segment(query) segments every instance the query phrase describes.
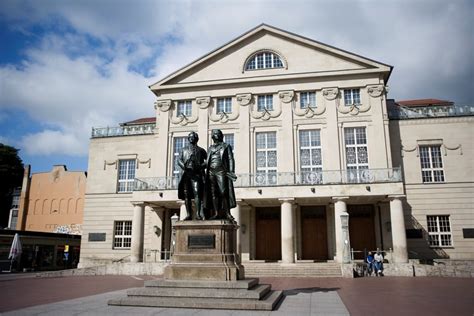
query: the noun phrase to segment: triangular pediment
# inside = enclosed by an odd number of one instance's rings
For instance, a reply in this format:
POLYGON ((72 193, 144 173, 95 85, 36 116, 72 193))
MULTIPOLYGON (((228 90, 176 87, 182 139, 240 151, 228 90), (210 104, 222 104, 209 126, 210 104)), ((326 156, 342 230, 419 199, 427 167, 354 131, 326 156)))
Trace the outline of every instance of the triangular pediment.
POLYGON ((387 79, 392 68, 391 66, 300 36, 263 24, 261 25, 171 74, 158 82, 149 87, 154 91, 164 89, 168 87, 227 82, 255 80, 292 77, 292 76, 314 74, 320 76, 333 75, 344 72, 345 74, 356 73, 363 71, 381 72, 387 79), (268 51, 273 52, 281 56, 284 66, 283 68, 256 70, 245 70, 245 64, 249 57, 260 51, 268 51))

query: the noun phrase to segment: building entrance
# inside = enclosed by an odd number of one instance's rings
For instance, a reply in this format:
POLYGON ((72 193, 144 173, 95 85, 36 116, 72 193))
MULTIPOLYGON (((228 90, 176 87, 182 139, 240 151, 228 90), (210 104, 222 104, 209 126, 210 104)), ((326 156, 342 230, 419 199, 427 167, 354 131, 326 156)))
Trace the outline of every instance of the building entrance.
POLYGON ((281 232, 280 207, 269 207, 267 208, 256 208, 256 260, 274 261, 281 260, 281 232))
POLYGON ((373 205, 348 205, 349 221, 349 225, 350 243, 355 252, 353 257, 356 259, 364 259, 364 250, 368 251, 375 250, 376 246, 374 220, 374 209, 373 205))
POLYGON ((302 260, 328 260, 327 234, 326 213, 325 206, 301 206, 302 252, 302 260))

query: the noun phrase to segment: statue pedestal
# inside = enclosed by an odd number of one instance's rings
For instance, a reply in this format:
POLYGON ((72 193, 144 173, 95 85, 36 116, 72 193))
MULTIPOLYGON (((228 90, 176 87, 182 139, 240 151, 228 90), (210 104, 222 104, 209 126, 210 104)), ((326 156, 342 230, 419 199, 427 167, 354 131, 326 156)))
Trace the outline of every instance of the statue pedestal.
POLYGON ((175 249, 172 258, 171 264, 165 268, 164 277, 167 280, 193 280, 216 281, 234 281, 244 279, 244 269, 241 264, 239 255, 237 254, 236 239, 238 226, 226 220, 209 220, 207 221, 179 221, 174 225, 175 233, 175 249))

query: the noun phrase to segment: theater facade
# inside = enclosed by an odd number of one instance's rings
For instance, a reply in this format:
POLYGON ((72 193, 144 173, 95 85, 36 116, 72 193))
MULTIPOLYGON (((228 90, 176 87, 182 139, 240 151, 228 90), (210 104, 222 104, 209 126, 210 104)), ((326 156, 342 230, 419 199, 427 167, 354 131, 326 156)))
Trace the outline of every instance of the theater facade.
POLYGON ((474 259, 474 241, 462 234, 470 234, 474 225, 472 198, 474 194, 472 156, 473 116, 469 109, 461 114, 448 107, 438 107, 447 115, 417 115, 413 107, 387 102, 386 95, 392 66, 263 24, 211 52, 149 87, 156 96, 155 116, 125 123, 115 128, 94 128, 90 144, 88 175, 85 204, 80 266, 85 267, 114 262, 166 262, 173 248, 172 221, 186 214, 184 203, 176 197, 179 174, 176 159, 190 131, 198 132, 200 139, 198 145, 206 149, 211 145, 211 129, 222 129, 225 140, 234 150, 237 179, 234 183, 238 205, 231 211, 239 226, 237 242, 243 263, 260 262, 280 262, 286 264, 305 262, 330 262, 341 263, 362 258, 365 250, 383 249, 389 262, 406 263, 409 259, 429 256, 456 259, 474 259))

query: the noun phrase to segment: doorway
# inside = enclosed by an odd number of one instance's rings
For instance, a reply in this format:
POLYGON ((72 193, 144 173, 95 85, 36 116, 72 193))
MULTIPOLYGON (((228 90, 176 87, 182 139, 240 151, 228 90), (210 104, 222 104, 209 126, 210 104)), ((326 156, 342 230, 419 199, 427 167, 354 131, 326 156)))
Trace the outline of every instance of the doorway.
POLYGON ((349 223, 350 245, 355 250, 354 257, 356 259, 364 259, 364 251, 368 251, 375 250, 376 246, 374 216, 374 205, 348 205, 349 223))
POLYGON ((307 260, 326 261, 328 258, 327 233, 326 212, 326 206, 301 206, 302 244, 302 259, 307 260))
POLYGON ((256 260, 275 261, 281 260, 281 232, 280 207, 263 207, 261 208, 256 208, 256 260))

